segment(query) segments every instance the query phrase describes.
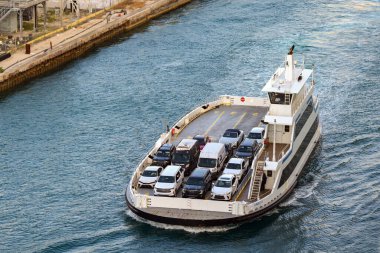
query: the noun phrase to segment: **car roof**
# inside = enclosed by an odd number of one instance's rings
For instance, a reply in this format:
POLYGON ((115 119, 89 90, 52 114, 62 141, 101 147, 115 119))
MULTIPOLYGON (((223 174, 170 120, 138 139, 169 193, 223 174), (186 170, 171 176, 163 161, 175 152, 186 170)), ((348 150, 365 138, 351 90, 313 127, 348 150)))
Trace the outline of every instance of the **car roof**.
POLYGON ((201 139, 205 139, 207 137, 204 135, 196 135, 192 138, 197 140, 201 139))
POLYGON ((252 128, 250 132, 255 133, 260 133, 264 130, 266 129, 262 127, 255 127, 253 128, 252 128))
POLYGON ((175 145, 168 143, 166 143, 162 145, 159 149, 160 150, 169 150, 173 148, 174 146, 175 145))
POLYGON ((244 160, 245 159, 239 158, 232 158, 227 162, 229 163, 238 164, 242 164, 244 160))
POLYGON ((181 168, 181 166, 171 165, 170 165, 166 167, 161 174, 161 176, 175 176, 175 175, 181 168))
POLYGON ((177 149, 182 149, 187 150, 192 148, 197 142, 197 140, 193 139, 184 139, 177 145, 177 149))
POLYGON ((209 169, 207 168, 197 168, 191 173, 190 177, 202 178, 209 173, 209 169))
POLYGON ((244 139, 244 141, 239 145, 242 146, 251 146, 255 143, 253 142, 257 142, 257 141, 253 139, 249 139, 248 138, 244 139))
POLYGON ((236 175, 230 174, 223 174, 217 179, 223 181, 228 181, 232 180, 235 176, 236 175))
POLYGON ((224 131, 227 132, 233 132, 240 133, 240 130, 238 129, 228 129, 224 131))
POLYGON ((161 167, 159 166, 149 166, 145 168, 145 170, 152 171, 156 171, 161 167))

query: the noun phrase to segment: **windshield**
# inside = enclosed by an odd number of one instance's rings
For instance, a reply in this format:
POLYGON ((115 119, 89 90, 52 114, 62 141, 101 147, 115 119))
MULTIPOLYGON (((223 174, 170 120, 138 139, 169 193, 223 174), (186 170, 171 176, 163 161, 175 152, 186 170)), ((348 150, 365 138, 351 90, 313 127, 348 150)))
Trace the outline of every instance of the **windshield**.
POLYGON ((228 163, 226 167, 226 169, 231 169, 240 170, 241 169, 241 165, 240 164, 232 163, 228 163))
POLYGON ((173 163, 175 164, 188 163, 190 159, 190 155, 189 154, 179 153, 175 153, 173 159, 173 163))
POLYGON ((190 177, 189 177, 186 183, 186 185, 190 185, 201 186, 203 185, 203 180, 202 178, 190 177))
POLYGON ((260 133, 249 133, 248 137, 246 138, 253 139, 261 139, 262 138, 260 133))
POLYGON ((221 187, 226 188, 231 187, 231 181, 226 181, 218 180, 216 184, 214 184, 218 187, 221 187))
POLYGON ((142 175, 142 176, 147 177, 156 177, 157 176, 157 172, 155 171, 153 171, 145 170, 142 175))
POLYGON ((224 137, 233 138, 237 138, 238 137, 238 133, 234 132, 225 132, 223 136, 224 137))
POLYGON ((173 183, 175 182, 175 178, 172 176, 160 176, 160 178, 159 178, 158 182, 165 183, 173 183))
POLYGON ((158 150, 157 155, 157 156, 162 157, 170 157, 170 152, 168 151, 158 150))
POLYGON ((240 146, 238 150, 238 152, 251 153, 253 150, 251 146, 240 146))
POLYGON ((216 159, 204 158, 200 158, 199 160, 198 167, 215 168, 216 166, 216 159))

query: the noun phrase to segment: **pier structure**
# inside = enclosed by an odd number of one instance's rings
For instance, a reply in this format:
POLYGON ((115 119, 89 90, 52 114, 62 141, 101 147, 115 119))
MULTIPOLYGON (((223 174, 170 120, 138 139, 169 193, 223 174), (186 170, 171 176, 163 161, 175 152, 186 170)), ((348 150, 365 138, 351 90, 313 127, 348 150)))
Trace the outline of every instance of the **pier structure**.
POLYGON ((11 32, 23 32, 23 13, 29 10, 32 12, 33 26, 33 30, 36 31, 38 27, 38 16, 37 9, 38 5, 42 5, 44 14, 44 29, 46 29, 47 6, 46 4, 47 0, 0 0, 0 31, 11 32))
POLYGON ((3 93, 16 87, 31 79, 53 70, 57 69, 62 65, 81 56, 88 51, 104 42, 113 38, 119 34, 133 29, 157 17, 191 2, 191 0, 151 0, 146 2, 144 6, 128 12, 122 11, 117 11, 103 10, 88 16, 92 17, 85 21, 79 20, 70 25, 61 28, 48 34, 43 36, 43 39, 36 39, 27 44, 27 48, 14 52, 11 57, 0 62, 0 93, 3 93))

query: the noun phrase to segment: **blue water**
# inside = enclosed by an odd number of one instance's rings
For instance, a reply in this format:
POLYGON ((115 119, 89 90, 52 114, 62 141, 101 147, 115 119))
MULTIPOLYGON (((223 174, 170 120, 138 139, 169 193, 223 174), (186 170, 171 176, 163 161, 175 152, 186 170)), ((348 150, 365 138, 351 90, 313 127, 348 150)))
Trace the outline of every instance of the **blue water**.
POLYGON ((125 34, 55 72, 32 81, 0 100, 0 252, 153 252, 222 252, 380 252, 380 96, 379 83, 380 57, 380 1, 295 1, 210 0, 197 1, 158 19, 132 33, 125 34), (307 166, 298 186, 290 198, 279 207, 258 221, 233 228, 223 228, 207 230, 163 226, 157 227, 139 221, 127 210, 124 199, 124 190, 135 167, 163 130, 167 123, 172 124, 182 115, 203 102, 224 94, 261 96, 262 86, 283 60, 288 49, 293 43, 300 62, 304 53, 307 65, 316 64, 316 91, 319 95, 323 130, 322 140, 307 166))

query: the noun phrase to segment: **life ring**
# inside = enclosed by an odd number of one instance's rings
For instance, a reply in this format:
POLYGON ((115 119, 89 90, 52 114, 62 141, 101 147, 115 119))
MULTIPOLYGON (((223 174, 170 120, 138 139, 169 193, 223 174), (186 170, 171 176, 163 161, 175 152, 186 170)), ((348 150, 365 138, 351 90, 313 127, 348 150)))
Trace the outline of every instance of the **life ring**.
POLYGON ((175 134, 175 128, 172 128, 171 131, 171 135, 174 136, 175 134))

